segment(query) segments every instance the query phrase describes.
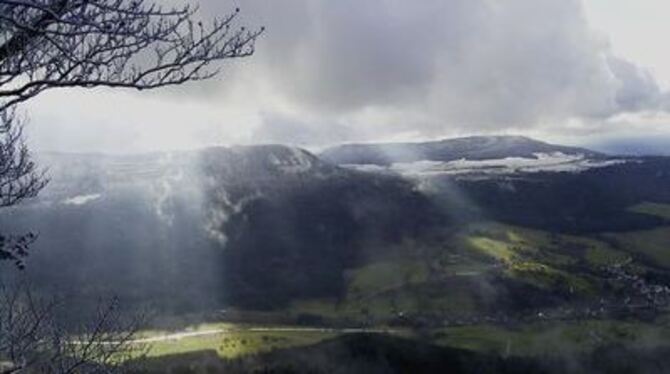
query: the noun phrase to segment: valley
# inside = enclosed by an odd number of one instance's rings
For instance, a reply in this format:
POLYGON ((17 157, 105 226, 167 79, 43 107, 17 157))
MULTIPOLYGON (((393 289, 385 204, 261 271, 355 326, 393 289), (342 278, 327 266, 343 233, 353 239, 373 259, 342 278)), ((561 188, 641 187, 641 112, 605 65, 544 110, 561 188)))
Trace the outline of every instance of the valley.
MULTIPOLYGON (((388 257, 347 271, 347 295, 339 300, 317 299, 296 301, 283 310, 262 312, 229 309, 219 317, 228 322, 203 325, 187 331, 195 335, 157 341, 152 347, 148 356, 157 357, 211 350, 223 359, 232 360, 280 349, 298 348, 350 334, 383 334, 430 342, 438 346, 498 354, 504 357, 558 357, 586 354, 614 344, 629 347, 662 347, 670 336, 670 294, 666 286, 655 296, 651 294, 658 285, 646 284, 635 287, 634 283, 644 278, 632 276, 664 267, 655 263, 637 263, 638 249, 602 239, 569 235, 559 235, 497 223, 476 223, 456 233, 455 238, 441 244, 452 249, 420 247, 416 242, 385 249, 388 257), (503 290, 495 284, 514 284, 518 289, 503 290), (281 323, 285 325, 257 325, 258 321, 281 323), (547 300, 547 292, 555 299, 547 300)), ((670 233, 670 228, 656 230, 670 233)))
POLYGON ((79 307, 64 314, 62 323, 75 325, 94 308, 99 295, 114 295, 125 312, 149 311, 151 317, 132 344, 147 347, 145 360, 167 362, 209 351, 208 360, 229 362, 281 352, 300 352, 376 335, 388 337, 389 348, 408 339, 438 347, 501 357, 524 357, 586 355, 611 346, 665 348, 670 307, 670 159, 620 157, 514 137, 475 137, 419 145, 345 146, 316 155, 301 149, 277 145, 207 149, 202 151, 134 156, 45 155, 55 175, 51 186, 35 200, 0 217, 0 223, 12 232, 37 231, 39 235, 24 274, 42 294, 59 294, 79 307))

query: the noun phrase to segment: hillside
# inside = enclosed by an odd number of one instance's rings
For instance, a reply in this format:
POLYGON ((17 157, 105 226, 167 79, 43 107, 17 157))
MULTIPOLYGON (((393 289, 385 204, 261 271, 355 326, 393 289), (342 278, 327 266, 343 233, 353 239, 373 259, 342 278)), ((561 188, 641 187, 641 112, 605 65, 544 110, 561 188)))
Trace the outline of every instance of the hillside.
POLYGON ((103 293, 121 295, 130 305, 141 304, 178 314, 220 308, 230 303, 261 308, 281 306, 293 298, 336 294, 344 288, 343 269, 365 260, 358 257, 361 247, 370 243, 383 243, 414 235, 443 220, 442 216, 412 184, 397 177, 369 175, 326 164, 307 151, 281 146, 214 148, 201 151, 130 156, 68 155, 46 155, 42 162, 51 169, 52 182, 39 198, 1 215, 0 222, 9 232, 36 231, 40 236, 29 260, 28 273, 42 289, 84 299, 103 293))
POLYGON ((589 157, 604 157, 600 153, 580 148, 555 145, 519 136, 476 136, 419 143, 348 144, 334 147, 326 150, 320 154, 323 159, 339 165, 371 165, 386 166, 396 163, 409 163, 419 161, 438 161, 445 162, 463 159, 472 160, 483 160, 513 158, 535 158, 537 154, 561 153, 567 155, 583 155, 589 157))
POLYGON ((421 341, 392 336, 359 334, 340 337, 305 347, 282 349, 273 352, 232 360, 221 359, 211 351, 178 355, 141 362, 142 369, 130 371, 135 374, 172 373, 183 373, 194 374, 218 372, 225 373, 273 372, 282 373, 304 372, 315 373, 428 373, 441 372, 448 368, 449 373, 530 373, 537 374, 582 373, 586 374, 601 373, 664 373, 669 369, 668 348, 655 348, 640 346, 607 345, 592 352, 538 357, 500 356, 489 352, 473 352, 469 350, 437 346, 421 341))
MULTIPOLYGON (((446 155, 459 143, 472 154, 538 161, 522 152, 576 152, 591 164, 582 169, 536 170, 518 168, 490 174, 479 169, 455 173, 408 174, 335 165, 301 149, 278 145, 205 149, 201 151, 124 156, 80 155, 45 155, 42 162, 50 167, 53 181, 39 198, 0 217, 0 224, 14 232, 36 231, 41 235, 29 260, 28 273, 41 288, 86 301, 101 293, 120 295, 129 307, 146 307, 172 315, 209 313, 226 308, 228 319, 267 319, 277 321, 344 326, 386 324, 406 326, 465 325, 484 320, 497 322, 537 318, 537 309, 548 315, 578 318, 571 310, 595 307, 593 299, 607 303, 603 316, 635 313, 621 301, 643 296, 613 274, 614 266, 626 264, 623 271, 644 280, 649 287, 663 286, 669 278, 670 264, 664 249, 670 203, 670 158, 618 158, 536 142, 525 138, 470 138, 430 144, 443 144, 446 155), (528 144, 524 151, 505 152, 505 146, 517 142, 528 144)), ((665 302, 665 290, 645 305, 653 309, 665 302)))

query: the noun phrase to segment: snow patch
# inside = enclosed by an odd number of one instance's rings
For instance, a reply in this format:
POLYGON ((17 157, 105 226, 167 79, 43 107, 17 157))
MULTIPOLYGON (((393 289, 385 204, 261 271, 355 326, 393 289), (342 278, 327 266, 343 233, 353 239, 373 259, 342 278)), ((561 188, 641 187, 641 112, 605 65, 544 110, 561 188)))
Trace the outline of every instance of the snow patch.
POLYGON ((615 159, 609 160, 599 160, 589 159, 582 154, 565 154, 557 151, 556 153, 536 153, 534 158, 510 157, 501 159, 475 160, 462 159, 448 162, 423 160, 415 162, 403 163, 395 163, 388 167, 384 167, 376 165, 343 165, 346 167, 361 171, 376 172, 391 172, 403 175, 417 177, 426 176, 481 174, 492 175, 503 175, 519 173, 562 172, 577 173, 595 168, 600 168, 625 163, 626 160, 615 159))
POLYGON ((101 194, 90 194, 86 195, 81 195, 66 199, 62 203, 66 205, 82 206, 91 202, 97 200, 101 197, 101 194))
POLYGON ((342 167, 363 172, 385 172, 389 171, 389 168, 383 166, 371 164, 343 164, 342 167))
POLYGON ((278 156, 274 154, 269 154, 269 161, 280 170, 286 173, 297 174, 306 172, 312 169, 313 165, 312 159, 303 151, 297 148, 291 147, 290 146, 288 155, 278 156))

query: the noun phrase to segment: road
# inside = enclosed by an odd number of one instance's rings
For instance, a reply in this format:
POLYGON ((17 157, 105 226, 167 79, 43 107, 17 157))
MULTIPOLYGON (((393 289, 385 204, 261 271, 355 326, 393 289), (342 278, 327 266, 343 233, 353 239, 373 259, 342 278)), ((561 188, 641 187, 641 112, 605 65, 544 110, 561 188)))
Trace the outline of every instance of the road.
POLYGON ((240 328, 230 327, 228 328, 223 328, 195 331, 186 331, 144 338, 135 339, 129 342, 132 344, 147 344, 179 340, 183 339, 219 335, 227 333, 244 331, 245 332, 265 332, 270 333, 274 332, 317 333, 349 334, 362 333, 374 333, 397 334, 401 330, 389 329, 348 328, 339 329, 333 328, 290 327, 266 327, 240 328))

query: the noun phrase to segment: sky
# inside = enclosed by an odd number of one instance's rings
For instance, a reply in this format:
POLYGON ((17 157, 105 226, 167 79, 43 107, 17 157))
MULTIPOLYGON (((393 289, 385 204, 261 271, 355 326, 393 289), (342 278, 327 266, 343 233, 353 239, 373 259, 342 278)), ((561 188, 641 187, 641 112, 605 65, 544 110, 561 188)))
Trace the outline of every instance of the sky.
POLYGON ((201 0, 202 17, 221 15, 240 6, 244 24, 268 27, 251 58, 223 63, 224 73, 211 81, 149 92, 100 89, 51 91, 23 106, 30 121, 27 133, 32 147, 39 151, 124 153, 197 148, 214 145, 282 143, 317 149, 342 142, 413 141, 477 134, 521 134, 558 142, 581 145, 631 138, 670 138, 670 52, 665 46, 665 36, 670 35, 670 25, 661 18, 670 11, 667 0, 427 0, 409 2, 405 0, 201 0))
POLYGON ((610 40, 612 49, 615 54, 625 57, 648 69, 664 89, 670 89, 670 52, 661 44, 663 35, 667 35, 670 30, 670 26, 667 21, 667 16, 670 6, 665 0, 586 0, 584 4, 589 22, 593 30, 602 34, 610 40))

